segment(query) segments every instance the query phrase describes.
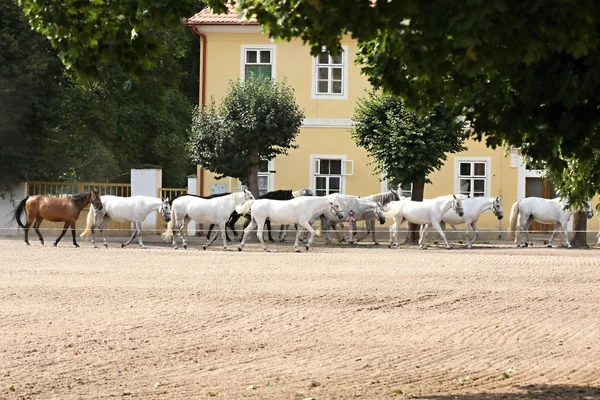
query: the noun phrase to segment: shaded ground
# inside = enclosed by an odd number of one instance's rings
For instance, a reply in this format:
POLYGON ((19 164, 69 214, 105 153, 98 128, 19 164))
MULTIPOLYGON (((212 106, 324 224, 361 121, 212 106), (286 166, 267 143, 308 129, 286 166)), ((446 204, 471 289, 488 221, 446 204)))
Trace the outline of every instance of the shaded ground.
POLYGON ((113 237, 110 249, 93 249, 83 240, 81 249, 72 249, 68 240, 57 247, 26 246, 19 240, 0 240, 0 399, 82 399, 95 398, 350 399, 424 398, 429 399, 600 399, 600 250, 518 249, 505 245, 468 250, 366 248, 342 246, 314 248, 308 253, 292 254, 290 247, 279 247, 280 253, 264 254, 253 242, 242 252, 198 251, 199 240, 191 242, 194 250, 172 250, 152 239, 148 250, 119 248, 113 237))

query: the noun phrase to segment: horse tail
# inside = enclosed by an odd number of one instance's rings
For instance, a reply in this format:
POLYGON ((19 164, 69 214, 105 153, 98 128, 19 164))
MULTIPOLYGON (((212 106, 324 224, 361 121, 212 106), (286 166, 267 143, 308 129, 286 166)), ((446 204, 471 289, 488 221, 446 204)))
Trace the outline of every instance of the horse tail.
POLYGON ((86 237, 91 235, 91 228, 93 223, 95 211, 94 213, 94 208, 92 205, 89 209, 87 217, 85 230, 80 234, 80 237, 86 237))
POLYGON ((173 231, 175 224, 175 215, 173 215, 171 219, 167 225, 167 230, 161 234, 165 240, 167 240, 173 236, 173 231))
POLYGON ((236 210, 236 212, 242 215, 246 215, 246 214, 250 213, 251 207, 254 201, 255 200, 249 200, 247 201, 241 205, 238 205, 235 210, 236 210))
POLYGON ((12 216, 9 223, 16 222, 19 227, 25 229, 26 227, 23 223, 21 219, 22 214, 24 213, 27 215, 25 208, 26 203, 29 198, 29 196, 25 198, 18 204, 18 205, 9 215, 13 214, 12 215, 12 216))
POLYGON ((518 201, 513 204, 513 205, 511 209, 510 220, 510 225, 509 229, 510 237, 514 237, 516 229, 517 221, 519 213, 519 201, 518 201))

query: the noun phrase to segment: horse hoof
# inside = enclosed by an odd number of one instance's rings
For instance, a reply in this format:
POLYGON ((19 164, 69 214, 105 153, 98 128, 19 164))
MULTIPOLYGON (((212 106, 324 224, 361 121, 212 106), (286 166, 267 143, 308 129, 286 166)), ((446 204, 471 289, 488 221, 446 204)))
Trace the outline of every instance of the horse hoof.
POLYGON ((183 247, 185 249, 187 249, 187 244, 184 244, 183 247))
POLYGON ((241 252, 242 251, 242 247, 238 247, 238 251, 241 252))
POLYGON ((207 246, 205 245, 203 245, 203 250, 206 250, 207 246))
POLYGON ((295 253, 300 253, 301 251, 299 249, 295 249, 295 253))
POLYGON ((374 241, 373 245, 377 246, 381 244, 379 242, 375 242, 374 241))
POLYGON ((439 243, 437 241, 433 241, 433 244, 436 245, 439 243))
POLYGON ((57 247, 57 243, 55 241, 53 244, 53 247, 57 247))
POLYGON ((463 244, 465 243, 461 240, 459 240, 458 242, 459 244, 463 244))
POLYGON ((75 248, 79 248, 81 247, 77 244, 74 244, 75 248))
POLYGON ((309 251, 310 246, 309 248, 309 246, 305 246, 306 251, 309 251))
POLYGON ((25 241, 26 245, 30 246, 30 244, 27 240, 26 243, 25 241))
POLYGON ((139 247, 143 248, 141 249, 147 249, 147 247, 143 245, 139 247))
POLYGON ((284 239, 279 239, 279 242, 284 242, 284 239))
POLYGON ((549 248, 552 248, 552 245, 551 244, 547 244, 548 249, 549 248))
POLYGON ((454 248, 451 246, 446 247, 447 250, 451 250, 454 248))
POLYGON ((105 248, 108 248, 108 245, 106 243, 104 244, 105 248))
POLYGON ((92 247, 96 249, 99 247, 96 245, 95 245, 92 247))

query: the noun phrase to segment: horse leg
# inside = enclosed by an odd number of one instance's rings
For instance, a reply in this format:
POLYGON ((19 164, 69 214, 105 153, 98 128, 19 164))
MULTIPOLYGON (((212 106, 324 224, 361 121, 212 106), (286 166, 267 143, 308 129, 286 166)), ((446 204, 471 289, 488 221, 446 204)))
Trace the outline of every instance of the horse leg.
POLYGON ((137 222, 138 226, 138 241, 139 245, 142 249, 146 249, 146 247, 143 243, 142 236, 142 221, 139 221, 137 222))
POLYGON ((268 218, 266 222, 268 235, 269 242, 275 242, 275 241, 272 236, 271 227, 271 222, 268 218))
MULTIPOLYGON (((215 235, 203 245, 203 250, 207 250, 205 249, 210 246, 216 239, 218 235, 218 233, 215 233, 215 235)), ((220 222, 219 226, 222 236, 225 231, 225 224, 221 224, 220 222)), ((226 248, 226 243, 225 241, 224 247, 226 248)))
POLYGON ((567 247, 568 248, 572 248, 572 246, 570 243, 568 235, 567 226, 567 222, 562 223, 561 221, 562 228, 563 230, 563 234, 567 247))
MULTIPOLYGON (((183 220, 180 228, 178 233, 182 240, 182 245, 184 249, 187 249, 187 243, 185 237, 186 237, 187 227, 189 223, 191 220, 190 218, 186 216, 183 220)), ((216 239, 216 234, 215 237, 216 239)))
POLYGON ((54 247, 56 247, 59 242, 65 234, 67 230, 69 225, 70 225, 69 222, 65 222, 64 226, 63 227, 62 233, 60 235, 53 244, 54 247))
POLYGON ((24 240, 27 245, 30 245, 28 238, 28 234, 30 226, 31 226, 34 221, 34 218, 31 218, 28 216, 25 226, 24 231, 24 240))
MULTIPOLYGON (((227 224, 230 228, 233 234, 236 239, 240 236, 239 235, 235 229, 235 225, 241 216, 242 215, 236 212, 235 215, 236 216, 231 217, 227 224)), ((227 236, 227 240, 229 241, 230 240, 227 236)))
POLYGON ((44 245, 44 240, 39 230, 39 226, 40 226, 42 221, 44 219, 38 216, 36 219, 35 224, 34 222, 33 227, 39 239, 41 244, 44 245))
MULTIPOLYGON (((447 249, 451 249, 452 247, 449 243, 445 234, 442 228, 441 227, 439 222, 435 221, 431 221, 431 225, 438 230, 443 239, 447 249)), ((423 238, 425 238, 426 234, 429 230, 428 225, 426 229, 424 232, 423 238)))
POLYGON ((223 245, 224 250, 228 250, 226 236, 226 228, 227 224, 225 223, 223 224, 221 224, 221 230, 222 228, 221 234, 223 245))
POLYGON ((547 242, 547 247, 551 248, 552 246, 553 241, 558 231, 561 227, 561 223, 560 221, 555 224, 555 228, 552 233, 548 241, 547 242))
POLYGON ((134 221, 133 224, 133 231, 131 236, 126 242, 122 243, 121 244, 121 248, 122 248, 130 244, 134 238, 138 235, 138 228, 137 221, 134 221))
POLYGON ((107 239, 105 232, 105 228, 109 218, 105 216, 103 219, 101 224, 99 228, 103 237, 103 240, 105 248, 108 248, 108 244, 107 239))
POLYGON ((395 222, 394 224, 393 223, 389 228, 389 239, 388 248, 391 248, 395 234, 396 226, 395 222))
POLYGON ((288 225, 281 224, 278 238, 279 242, 284 242, 285 238, 287 233, 288 225))
MULTIPOLYGON (((451 225, 451 226, 456 233, 458 238, 458 242, 459 244, 463 244, 464 243, 461 238, 460 235, 460 234, 456 226, 455 225, 451 225)), ((469 243, 468 228, 469 224, 466 224, 466 241, 467 247, 469 247, 469 243)), ((446 224, 443 220, 440 224, 443 230, 445 228, 445 224, 446 224)))
MULTIPOLYGON (((313 243, 315 235, 315 231, 309 223, 308 221, 299 221, 299 225, 301 226, 309 232, 310 232, 310 237, 308 241, 305 246, 307 252, 313 243)), ((298 248, 296 246, 295 248, 295 252, 300 252, 298 248)))
POLYGON ((76 239, 76 235, 75 228, 76 220, 72 220, 70 224, 72 236, 74 246, 77 248, 81 247, 77 243, 76 239))
POLYGON ((297 229, 296 238, 294 245, 295 252, 300 252, 300 250, 298 250, 298 247, 303 231, 300 227, 300 229, 297 229))
POLYGON ((375 219, 371 219, 366 221, 368 230, 372 231, 371 232, 374 245, 378 245, 381 244, 377 241, 376 236, 376 229, 377 223, 375 219))
POLYGON ((261 223, 257 223, 257 236, 259 240, 263 247, 263 250, 268 252, 272 251, 266 247, 263 236, 264 229, 265 223, 267 221, 261 221, 261 223))
POLYGON ((257 222, 253 219, 252 219, 248 226, 244 229, 244 233, 242 237, 242 241, 241 241, 239 246, 238 247, 238 251, 242 251, 242 250, 245 245, 246 240, 251 231, 256 227, 257 227, 257 222))
POLYGON ((466 227, 467 241, 467 246, 470 248, 472 248, 473 243, 475 243, 478 237, 478 230, 476 224, 476 222, 473 222, 470 224, 474 232, 474 237, 470 243, 470 245, 469 246, 468 239, 468 230, 469 226, 467 223, 466 227))
MULTIPOLYGON (((426 244, 426 238, 427 234, 429 231, 429 224, 425 224, 422 229, 420 233, 419 242, 419 247, 422 249, 427 249, 426 244)), ((443 237, 445 241, 446 240, 444 235, 443 237)), ((440 229, 438 229, 438 232, 440 232, 440 229)), ((443 231, 441 231, 442 233, 443 235, 443 231)))
POLYGON ((530 216, 527 221, 525 225, 525 229, 523 233, 524 235, 522 236, 526 236, 527 239, 526 246, 528 245, 532 247, 533 247, 533 244, 530 238, 529 230, 531 225, 535 220, 532 216, 530 216))

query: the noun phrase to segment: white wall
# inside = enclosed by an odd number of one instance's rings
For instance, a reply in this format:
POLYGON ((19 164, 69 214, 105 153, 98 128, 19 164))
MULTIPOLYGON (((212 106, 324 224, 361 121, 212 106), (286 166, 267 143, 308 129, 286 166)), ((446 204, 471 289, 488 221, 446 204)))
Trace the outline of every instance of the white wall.
MULTIPOLYGON (((141 195, 154 197, 158 197, 158 191, 162 186, 162 169, 131 169, 131 196, 141 195)), ((157 219, 158 211, 154 211, 148 215, 142 224, 143 229, 157 230, 157 219)))
MULTIPOLYGON (((187 177, 187 182, 188 194, 198 195, 197 194, 197 180, 196 175, 191 175, 187 177)), ((199 231, 199 224, 196 223, 192 221, 188 225, 188 236, 194 236, 197 231, 199 231)))
MULTIPOLYGON (((27 183, 23 183, 9 192, 0 192, 0 235, 23 235, 23 232, 18 230, 16 223, 12 224, 9 224, 12 212, 20 202, 22 200, 27 196, 27 183)), ((21 221, 25 222, 24 217, 21 221)))

